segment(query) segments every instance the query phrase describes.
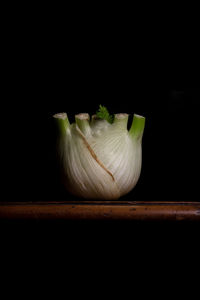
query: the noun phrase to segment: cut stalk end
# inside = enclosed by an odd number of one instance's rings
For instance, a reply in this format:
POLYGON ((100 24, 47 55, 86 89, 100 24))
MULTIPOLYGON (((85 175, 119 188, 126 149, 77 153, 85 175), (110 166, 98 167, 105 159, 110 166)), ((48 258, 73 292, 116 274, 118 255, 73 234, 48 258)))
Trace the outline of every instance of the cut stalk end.
POLYGON ((129 115, 125 113, 118 113, 120 114, 115 114, 114 121, 113 123, 115 127, 125 130, 123 129, 127 129, 127 127, 128 119, 129 115))
POLYGON ((64 135, 65 135, 70 128, 70 123, 68 119, 68 117, 66 113, 56 113, 58 114, 54 114, 53 117, 55 120, 58 128, 59 134, 64 135))
POLYGON ((142 139, 143 134, 145 126, 145 117, 135 114, 134 114, 132 123, 131 127, 129 131, 129 134, 134 138, 138 140, 142 139))
POLYGON ((88 113, 81 113, 76 115, 75 116, 75 121, 79 128, 82 132, 85 135, 89 134, 91 130, 90 128, 90 124, 89 123, 90 117, 88 113))

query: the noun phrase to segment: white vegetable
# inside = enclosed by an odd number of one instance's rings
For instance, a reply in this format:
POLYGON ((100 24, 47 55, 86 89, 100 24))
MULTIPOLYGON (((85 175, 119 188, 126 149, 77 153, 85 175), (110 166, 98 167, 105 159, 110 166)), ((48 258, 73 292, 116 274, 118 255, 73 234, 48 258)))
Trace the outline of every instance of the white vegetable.
POLYGON ((134 188, 139 178, 141 170, 142 154, 142 149, 141 145, 145 122, 145 117, 134 114, 132 125, 129 131, 127 130, 128 114, 116 114, 112 125, 108 121, 97 118, 95 114, 89 122, 89 115, 85 113, 79 114, 75 116, 75 123, 70 124, 66 113, 61 113, 54 116, 59 126, 59 130, 60 134, 59 138, 58 151, 62 168, 63 178, 64 183, 69 192, 79 197, 94 199, 108 199, 106 200, 117 199, 126 194, 134 188))

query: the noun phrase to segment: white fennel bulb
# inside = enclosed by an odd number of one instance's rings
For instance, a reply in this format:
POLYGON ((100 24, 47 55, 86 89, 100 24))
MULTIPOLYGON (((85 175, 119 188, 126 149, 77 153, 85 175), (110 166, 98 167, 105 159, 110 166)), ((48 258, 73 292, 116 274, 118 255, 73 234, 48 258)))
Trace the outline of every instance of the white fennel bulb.
MULTIPOLYGON (((60 113, 54 115, 55 120, 57 121, 60 135, 59 134, 58 152, 62 171, 63 181, 68 191, 77 196, 89 199, 100 199, 111 200, 117 199, 131 191, 136 184, 140 176, 142 160, 142 139, 145 123, 145 118, 135 114, 133 118, 132 125, 129 131, 127 130, 128 114, 115 114, 114 119, 106 117, 107 120, 101 118, 102 113, 92 116, 91 121, 89 116, 86 112, 75 116, 75 123, 70 124, 66 113, 60 113)), ((100 111, 106 108, 100 106, 100 111)))

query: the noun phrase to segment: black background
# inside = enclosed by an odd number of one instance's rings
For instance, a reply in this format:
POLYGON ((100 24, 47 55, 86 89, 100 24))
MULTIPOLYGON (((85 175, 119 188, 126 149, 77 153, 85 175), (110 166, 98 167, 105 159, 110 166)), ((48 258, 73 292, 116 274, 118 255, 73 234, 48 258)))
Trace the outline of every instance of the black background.
POLYGON ((67 112, 71 122, 73 122, 75 114, 81 112, 95 113, 98 108, 99 104, 105 105, 111 113, 126 112, 130 114, 130 122, 134 113, 140 114, 146 117, 146 125, 143 138, 143 162, 141 175, 138 183, 132 191, 121 199, 128 200, 157 201, 199 201, 198 182, 198 172, 199 164, 198 145, 199 135, 198 104, 200 97, 200 89, 196 88, 157 86, 135 86, 134 82, 126 82, 119 80, 114 80, 103 74, 94 79, 91 75, 86 79, 83 74, 81 78, 75 80, 70 79, 60 83, 57 78, 54 82, 55 77, 44 80, 42 89, 36 85, 27 90, 27 103, 23 103, 23 107, 15 127, 17 134, 13 137, 17 150, 15 154, 17 158, 17 164, 12 178, 13 188, 7 191, 6 200, 17 201, 55 201, 76 199, 66 192, 60 183, 59 173, 57 169, 55 149, 56 133, 54 121, 52 117, 55 112, 67 112))
MULTIPOLYGON (((3 26, 4 42, 2 59, 5 64, 2 83, 4 89, 2 113, 3 124, 1 131, 4 142, 1 146, 6 152, 2 157, 2 167, 5 162, 5 173, 2 168, 2 201, 55 201, 71 199, 70 195, 64 191, 58 179, 55 158, 55 129, 51 118, 54 113, 66 111, 71 121, 75 113, 84 112, 94 113, 100 104, 107 106, 111 113, 119 112, 136 113, 146 116, 146 125, 143 141, 143 163, 141 176, 135 189, 122 199, 139 200, 199 201, 199 116, 198 105, 200 97, 198 71, 199 50, 197 46, 199 33, 193 35, 195 24, 189 29, 188 13, 174 12, 175 19, 182 16, 184 20, 178 20, 178 26, 169 31, 170 14, 160 27, 165 7, 161 12, 156 6, 154 14, 142 8, 137 20, 137 10, 127 18, 127 10, 123 16, 105 8, 105 13, 96 21, 97 11, 89 12, 90 18, 77 7, 72 15, 70 10, 64 10, 64 16, 60 18, 61 12, 49 13, 48 8, 36 8, 38 12, 31 17, 32 9, 25 11, 23 6, 20 14, 10 9, 3 26)), ((127 274, 133 285, 132 274, 136 276, 142 284, 152 278, 154 293, 165 273, 165 293, 173 281, 175 286, 180 273, 185 279, 192 275, 191 265, 197 267, 199 226, 195 223, 145 222, 46 222, 25 220, 27 222, 4 222, 0 223, 1 237, 2 262, 6 265, 2 273, 10 284, 14 268, 17 273, 14 279, 20 278, 20 288, 24 282, 19 275, 23 262, 26 281, 30 280, 29 275, 37 274, 30 282, 35 284, 31 291, 50 274, 51 280, 54 275, 63 274, 75 281, 77 291, 77 277, 83 282, 89 269, 89 280, 101 272, 98 291, 105 286, 105 280, 109 285, 114 272, 120 282, 127 274), (157 274, 153 274, 155 267, 157 274)), ((91 287, 88 281, 84 291, 91 287)))
MULTIPOLYGON (((14 131, 9 142, 13 146, 10 158, 11 165, 9 169, 7 190, 3 200, 10 201, 55 201, 72 199, 70 195, 63 190, 58 178, 55 157, 55 129, 52 117, 54 113, 66 111, 73 122, 74 113, 85 112, 94 113, 100 103, 107 106, 112 113, 119 112, 136 113, 146 116, 146 126, 143 139, 143 164, 141 177, 135 189, 124 198, 130 200, 140 200, 199 201, 198 181, 199 158, 198 153, 198 138, 199 128, 198 113, 199 89, 180 86, 155 85, 152 81, 144 81, 141 85, 135 83, 134 79, 127 81, 121 74, 119 78, 100 72, 97 76, 83 74, 72 79, 61 80, 55 71, 43 77, 38 70, 32 77, 23 81, 23 90, 21 84, 15 91, 18 95, 22 92, 16 104, 16 111, 9 127, 14 131), (38 85, 38 78, 42 81, 42 85, 38 85)), ((114 272, 120 281, 125 274, 132 277, 129 271, 136 272, 136 276, 148 280, 152 278, 154 269, 161 274, 166 272, 176 282, 176 269, 182 270, 182 277, 186 276, 185 268, 190 269, 191 263, 195 266, 198 260, 199 223, 165 222, 87 221, 42 221, 36 220, 1 222, 1 235, 6 267, 12 265, 18 272, 22 267, 22 262, 27 266, 23 268, 25 274, 34 273, 36 281, 53 276, 54 270, 64 271, 64 275, 75 281, 78 270, 80 282, 83 282, 87 271, 91 272, 94 282, 101 271, 102 285, 105 286, 105 277, 109 282, 114 272)))
POLYGON ((171 35, 170 37, 158 31, 153 34, 148 27, 141 28, 142 34, 138 31, 121 30, 118 26, 113 31, 110 23, 108 27, 98 25, 94 28, 85 20, 76 24, 67 19, 64 27, 62 18, 56 25, 53 20, 46 23, 28 22, 28 15, 25 22, 18 20, 17 25, 11 27, 10 34, 5 36, 8 43, 4 43, 6 68, 4 76, 6 90, 4 103, 9 107, 5 111, 10 114, 4 114, 6 127, 10 133, 6 135, 5 149, 9 156, 6 179, 6 192, 4 197, 5 201, 28 201, 65 200, 72 197, 62 189, 58 176, 55 159, 55 130, 52 117, 54 113, 66 111, 72 123, 75 113, 84 112, 94 114, 98 108, 99 104, 105 105, 111 113, 125 112, 130 114, 137 113, 146 117, 146 126, 143 139, 143 161, 141 177, 135 189, 122 199, 141 200, 155 200, 190 201, 199 200, 198 187, 198 171, 199 167, 198 142, 199 136, 198 107, 200 96, 197 68, 197 61, 192 60, 196 49, 194 40, 193 51, 184 55, 184 39, 181 43, 181 36, 171 35))
MULTIPOLYGON (((3 187, 5 191, 2 201, 65 201, 74 198, 65 191, 60 183, 55 157, 55 130, 52 115, 59 112, 67 112, 71 122, 75 114, 82 112, 95 113, 98 108, 99 104, 105 105, 111 113, 125 112, 130 114, 137 113, 146 117, 146 125, 143 138, 143 163, 141 176, 135 189, 122 199, 140 201, 199 201, 199 185, 198 181, 199 159, 199 115, 198 106, 200 95, 200 90, 194 73, 188 72, 189 76, 185 77, 186 71, 186 62, 177 64, 176 57, 169 64, 169 58, 165 52, 157 52, 150 48, 146 50, 142 45, 135 48, 127 43, 119 45, 108 39, 103 44, 95 37, 89 43, 87 39, 72 42, 66 41, 62 45, 61 38, 56 42, 55 34, 53 40, 41 36, 34 38, 27 35, 26 44, 20 40, 19 36, 14 46, 20 50, 9 56, 10 61, 9 78, 5 100, 8 107, 4 115, 7 132, 4 145, 6 152, 6 170, 3 187)), ((113 222, 96 222, 92 224, 88 222, 41 222, 36 219, 33 223, 28 221, 16 227, 17 234, 23 232, 28 240, 38 243, 38 235, 41 242, 54 239, 55 243, 64 243, 66 237, 69 244, 74 243, 78 245, 77 249, 82 249, 86 239, 90 241, 88 245, 94 240, 103 247, 109 244, 114 247, 117 243, 130 245, 134 238, 141 243, 143 238, 147 248, 150 243, 162 240, 164 246, 168 240, 176 241, 177 236, 183 237, 182 241, 190 244, 191 233, 195 234, 198 230, 197 224, 191 225, 186 224, 180 231, 180 223, 173 224, 163 223, 161 228, 157 223, 113 222)), ((9 228, 8 224, 4 223, 2 228, 9 228)), ((11 223, 11 233, 14 228, 11 223)))

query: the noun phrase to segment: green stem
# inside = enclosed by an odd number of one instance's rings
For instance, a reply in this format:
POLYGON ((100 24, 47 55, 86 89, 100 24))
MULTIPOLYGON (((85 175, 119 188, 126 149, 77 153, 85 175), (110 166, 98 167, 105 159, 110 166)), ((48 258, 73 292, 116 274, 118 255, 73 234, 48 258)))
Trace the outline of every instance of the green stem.
POLYGON ((115 114, 115 116, 113 124, 114 126, 123 130, 127 129, 128 118, 128 114, 122 113, 120 114, 115 114))
POLYGON ((90 128, 89 119, 89 114, 85 113, 80 113, 82 114, 75 115, 75 119, 76 123, 81 131, 85 135, 89 134, 91 130, 90 128))
POLYGON ((58 128, 59 133, 61 136, 66 135, 67 132, 70 128, 70 123, 69 121, 66 113, 60 113, 53 115, 54 118, 58 128))
POLYGON ((134 115, 131 127, 129 131, 129 133, 133 138, 138 139, 136 140, 142 139, 143 134, 145 125, 145 117, 135 114, 134 115))

